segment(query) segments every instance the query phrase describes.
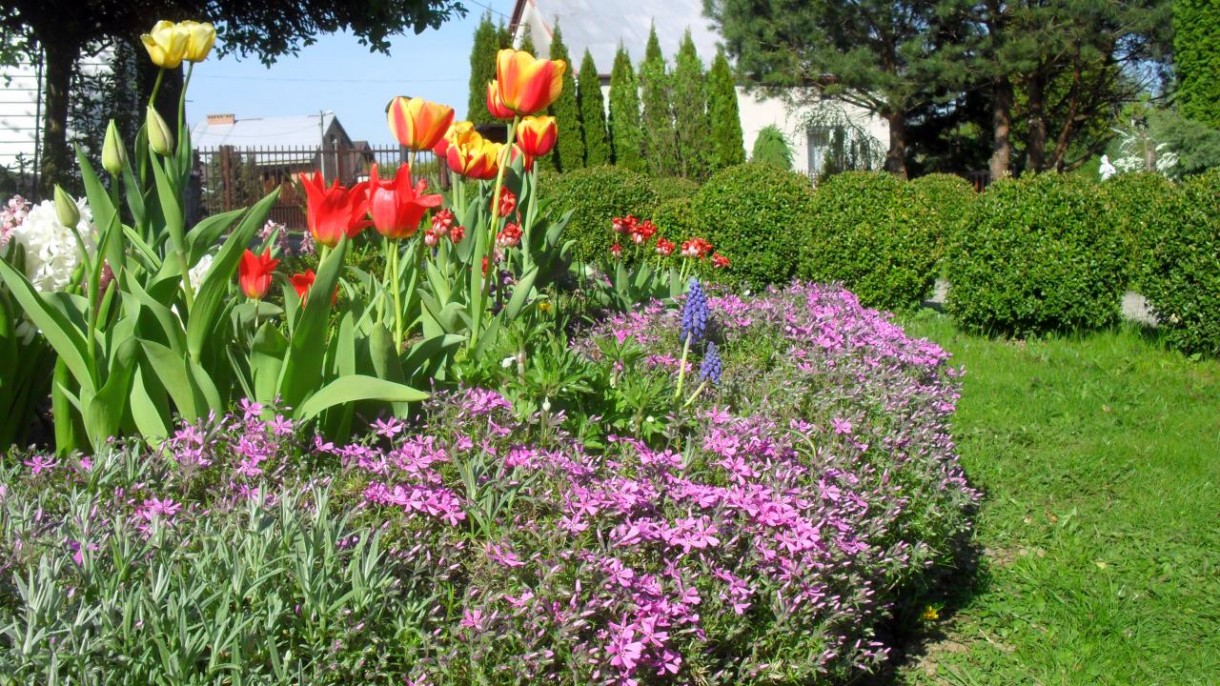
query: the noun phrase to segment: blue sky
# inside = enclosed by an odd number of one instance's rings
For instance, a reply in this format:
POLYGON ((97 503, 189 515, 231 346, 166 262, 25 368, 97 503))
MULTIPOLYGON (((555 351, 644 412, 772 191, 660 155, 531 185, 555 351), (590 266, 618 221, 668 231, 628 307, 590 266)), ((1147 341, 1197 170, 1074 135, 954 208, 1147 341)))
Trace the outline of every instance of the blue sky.
POLYGON ((252 56, 242 60, 232 55, 217 60, 215 54, 195 67, 188 97, 188 120, 191 125, 210 114, 233 113, 239 118, 317 114, 321 110, 333 111, 352 139, 385 145, 393 142, 384 114, 385 104, 395 95, 420 96, 455 107, 458 117, 465 117, 473 35, 485 6, 494 9, 493 19, 506 21, 514 4, 512 0, 478 0, 484 6, 468 1, 464 3, 470 12, 464 19, 448 21, 440 29, 399 36, 393 38, 390 56, 372 53, 350 34, 322 35, 314 45, 302 49, 296 57, 283 57, 268 69, 252 56))

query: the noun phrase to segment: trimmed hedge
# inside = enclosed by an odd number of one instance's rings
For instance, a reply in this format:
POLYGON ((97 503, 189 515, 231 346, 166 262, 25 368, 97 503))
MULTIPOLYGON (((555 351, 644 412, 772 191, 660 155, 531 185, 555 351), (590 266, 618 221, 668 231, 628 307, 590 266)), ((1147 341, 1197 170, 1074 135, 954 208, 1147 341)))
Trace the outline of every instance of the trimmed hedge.
POLYGON ((544 177, 540 184, 543 197, 557 202, 560 208, 574 210, 564 238, 575 240, 572 250, 573 259, 577 261, 590 261, 604 256, 613 242, 614 234, 611 225, 612 218, 632 214, 641 218, 650 216, 659 201, 651 178, 623 167, 599 166, 572 171, 564 174, 544 177))
POLYGON ((1096 183, 1073 175, 1045 174, 997 181, 975 203, 971 221, 949 250, 949 277, 952 284, 947 307, 964 328, 994 334, 1023 335, 1098 329, 1118 322, 1126 269, 1122 240, 1109 224, 1105 205, 1096 183))
POLYGON ((1172 236, 1179 221, 1179 189, 1161 174, 1141 172, 1116 175, 1101 184, 1109 213, 1111 226, 1122 239, 1127 257, 1127 278, 1129 286, 1139 288, 1142 274, 1147 260, 1147 253, 1162 236, 1172 236))
POLYGON ((683 241, 702 234, 699 222, 694 207, 692 199, 688 197, 678 197, 660 203, 652 213, 651 218, 658 228, 660 235, 679 244, 683 241))
POLYGON ((660 203, 673 199, 682 198, 692 198, 700 188, 699 182, 680 177, 652 177, 651 182, 660 203))
POLYGON ((1143 290, 1171 345, 1185 352, 1220 357, 1220 170, 1215 169, 1183 182, 1174 221, 1159 221, 1152 224, 1154 232, 1146 243, 1147 266, 1142 277, 1143 290))
POLYGON ((723 277, 726 282, 756 287, 772 284, 787 284, 795 275, 800 237, 808 233, 809 209, 813 199, 811 184, 805 176, 764 164, 747 163, 722 170, 711 177, 693 198, 696 219, 717 251, 732 259, 732 266, 723 277))
POLYGON ((941 188, 926 184, 920 189, 885 172, 845 172, 827 179, 817 189, 811 211, 813 230, 801 245, 800 278, 821 282, 841 282, 856 294, 864 306, 894 309, 916 307, 932 288, 942 247, 942 213, 939 206, 941 188))

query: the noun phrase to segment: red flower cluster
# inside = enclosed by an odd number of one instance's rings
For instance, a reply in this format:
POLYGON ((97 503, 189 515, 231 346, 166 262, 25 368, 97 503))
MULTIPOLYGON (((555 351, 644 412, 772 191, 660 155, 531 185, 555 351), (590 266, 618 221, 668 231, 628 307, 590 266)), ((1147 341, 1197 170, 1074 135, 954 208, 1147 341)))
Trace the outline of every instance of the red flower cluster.
POLYGON ((501 247, 515 247, 519 245, 522 234, 520 226, 515 223, 507 223, 504 228, 499 234, 497 238, 497 245, 501 247))
MULTIPOLYGON (((678 246, 675 242, 658 235, 658 227, 649 219, 642 220, 630 215, 612 218, 612 228, 615 233, 629 238, 632 243, 641 246, 656 237, 655 251, 659 256, 666 257, 673 255, 678 246)), ((712 266, 718 268, 726 268, 731 264, 727 257, 713 252, 713 245, 704 238, 696 237, 682 243, 680 254, 683 258, 700 259, 711 257, 712 266)), ((610 249, 611 257, 620 258, 624 249, 617 239, 610 249)))
POLYGON ((447 237, 454 243, 460 243, 465 234, 465 227, 456 224, 456 219, 451 209, 445 208, 435 214, 432 219, 431 227, 424 232, 424 244, 429 247, 434 247, 439 243, 441 238, 447 237))
POLYGON ((689 258, 702 258, 706 257, 712 253, 713 247, 711 243, 704 239, 696 237, 686 241, 682 245, 680 253, 682 257, 689 258))
POLYGON ((517 207, 517 197, 510 189, 504 188, 501 191, 498 212, 500 217, 509 217, 517 207))

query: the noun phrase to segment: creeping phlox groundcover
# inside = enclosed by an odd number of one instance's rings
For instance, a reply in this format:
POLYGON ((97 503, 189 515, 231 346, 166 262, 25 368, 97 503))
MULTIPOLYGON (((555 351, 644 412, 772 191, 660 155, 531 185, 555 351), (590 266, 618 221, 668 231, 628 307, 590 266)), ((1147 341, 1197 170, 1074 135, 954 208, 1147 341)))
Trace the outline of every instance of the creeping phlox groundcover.
POLYGON ((976 498, 958 466, 948 427, 959 388, 945 352, 931 343, 908 339, 899 327, 839 288, 801 285, 747 299, 696 290, 705 312, 654 307, 606 321, 573 343, 584 356, 602 355, 599 340, 649 349, 635 374, 672 378, 682 356, 715 361, 691 372, 690 385, 716 382, 664 442, 612 437, 595 453, 538 416, 519 418, 495 391, 469 389, 433 394, 414 423, 385 419, 363 441, 335 445, 266 408, 246 403, 239 413, 183 425, 159 451, 113 448, 90 458, 33 457, 0 473, 0 673, 19 683, 72 676, 101 683, 192 682, 450 684, 492 683, 671 684, 805 683, 855 676, 887 659, 886 625, 897 615, 921 609, 919 591, 953 563, 968 532, 976 498))

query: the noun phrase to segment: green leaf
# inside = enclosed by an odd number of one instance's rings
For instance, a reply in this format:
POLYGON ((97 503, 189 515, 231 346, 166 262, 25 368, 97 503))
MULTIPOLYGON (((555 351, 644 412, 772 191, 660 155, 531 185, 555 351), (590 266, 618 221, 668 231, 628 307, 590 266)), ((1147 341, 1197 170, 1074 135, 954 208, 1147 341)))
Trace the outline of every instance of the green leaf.
POLYGON ((79 144, 76 148, 76 154, 94 223, 100 230, 99 254, 103 255, 114 271, 118 272, 126 263, 121 224, 117 209, 114 205, 109 194, 79 144))
POLYGON ((309 421, 325 410, 340 404, 372 400, 388 402, 417 402, 428 398, 427 393, 404 385, 366 375, 353 375, 336 379, 311 396, 296 409, 294 416, 298 421, 309 421))
POLYGON ((215 244, 223 233, 227 229, 240 217, 244 210, 240 209, 210 216, 200 221, 187 235, 189 265, 193 267, 215 244))
POLYGON ((137 365, 131 391, 130 402, 130 409, 136 428, 144 438, 154 440, 161 439, 169 435, 171 413, 166 393, 155 377, 145 378, 143 365, 137 365))
MULTIPOLYGON (((323 375, 324 359, 331 304, 330 297, 308 298, 293 329, 289 348, 281 374, 279 386, 282 402, 289 407, 295 407, 316 387, 323 375)), ((330 294, 337 283, 350 240, 344 237, 320 265, 314 285, 310 288, 317 294, 330 294)))
POLYGON ((166 231, 169 236, 175 251, 184 251, 186 247, 185 240, 185 220, 184 211, 180 203, 180 190, 175 185, 163 167, 160 158, 156 155, 151 155, 149 161, 154 177, 159 203, 161 208, 166 231))
POLYGON ((173 401, 179 414, 189 421, 197 420, 206 414, 205 409, 206 403, 189 369, 185 358, 164 345, 149 340, 139 340, 146 361, 173 401))
POLYGON ((0 278, 8 287, 13 296, 28 316, 40 330, 74 378, 82 387, 92 389, 94 385, 95 362, 90 356, 85 335, 70 322, 66 315, 45 301, 25 276, 17 271, 4 260, 0 260, 0 278))
POLYGON ((190 313, 187 328, 188 351, 192 359, 199 359, 201 351, 214 331, 217 315, 227 297, 231 283, 242 255, 257 230, 261 228, 271 207, 278 197, 278 188, 248 211, 236 230, 227 239, 215 258, 195 299, 194 306, 190 313))
POLYGON ((136 365, 139 346, 135 338, 127 337, 119 345, 116 353, 109 361, 109 376, 99 392, 91 395, 82 390, 81 399, 83 407, 83 416, 86 432, 96 451, 101 450, 105 443, 112 438, 120 435, 123 420, 128 408, 128 402, 136 365))
POLYGON ((515 285, 510 299, 503 311, 509 321, 515 320, 518 316, 528 301, 533 289, 533 284, 538 274, 538 267, 534 266, 524 273, 515 285))
POLYGON ((249 359, 249 365, 255 401, 266 404, 272 403, 276 400, 282 367, 289 345, 288 341, 278 329, 270 322, 266 322, 259 329, 252 344, 249 359))

